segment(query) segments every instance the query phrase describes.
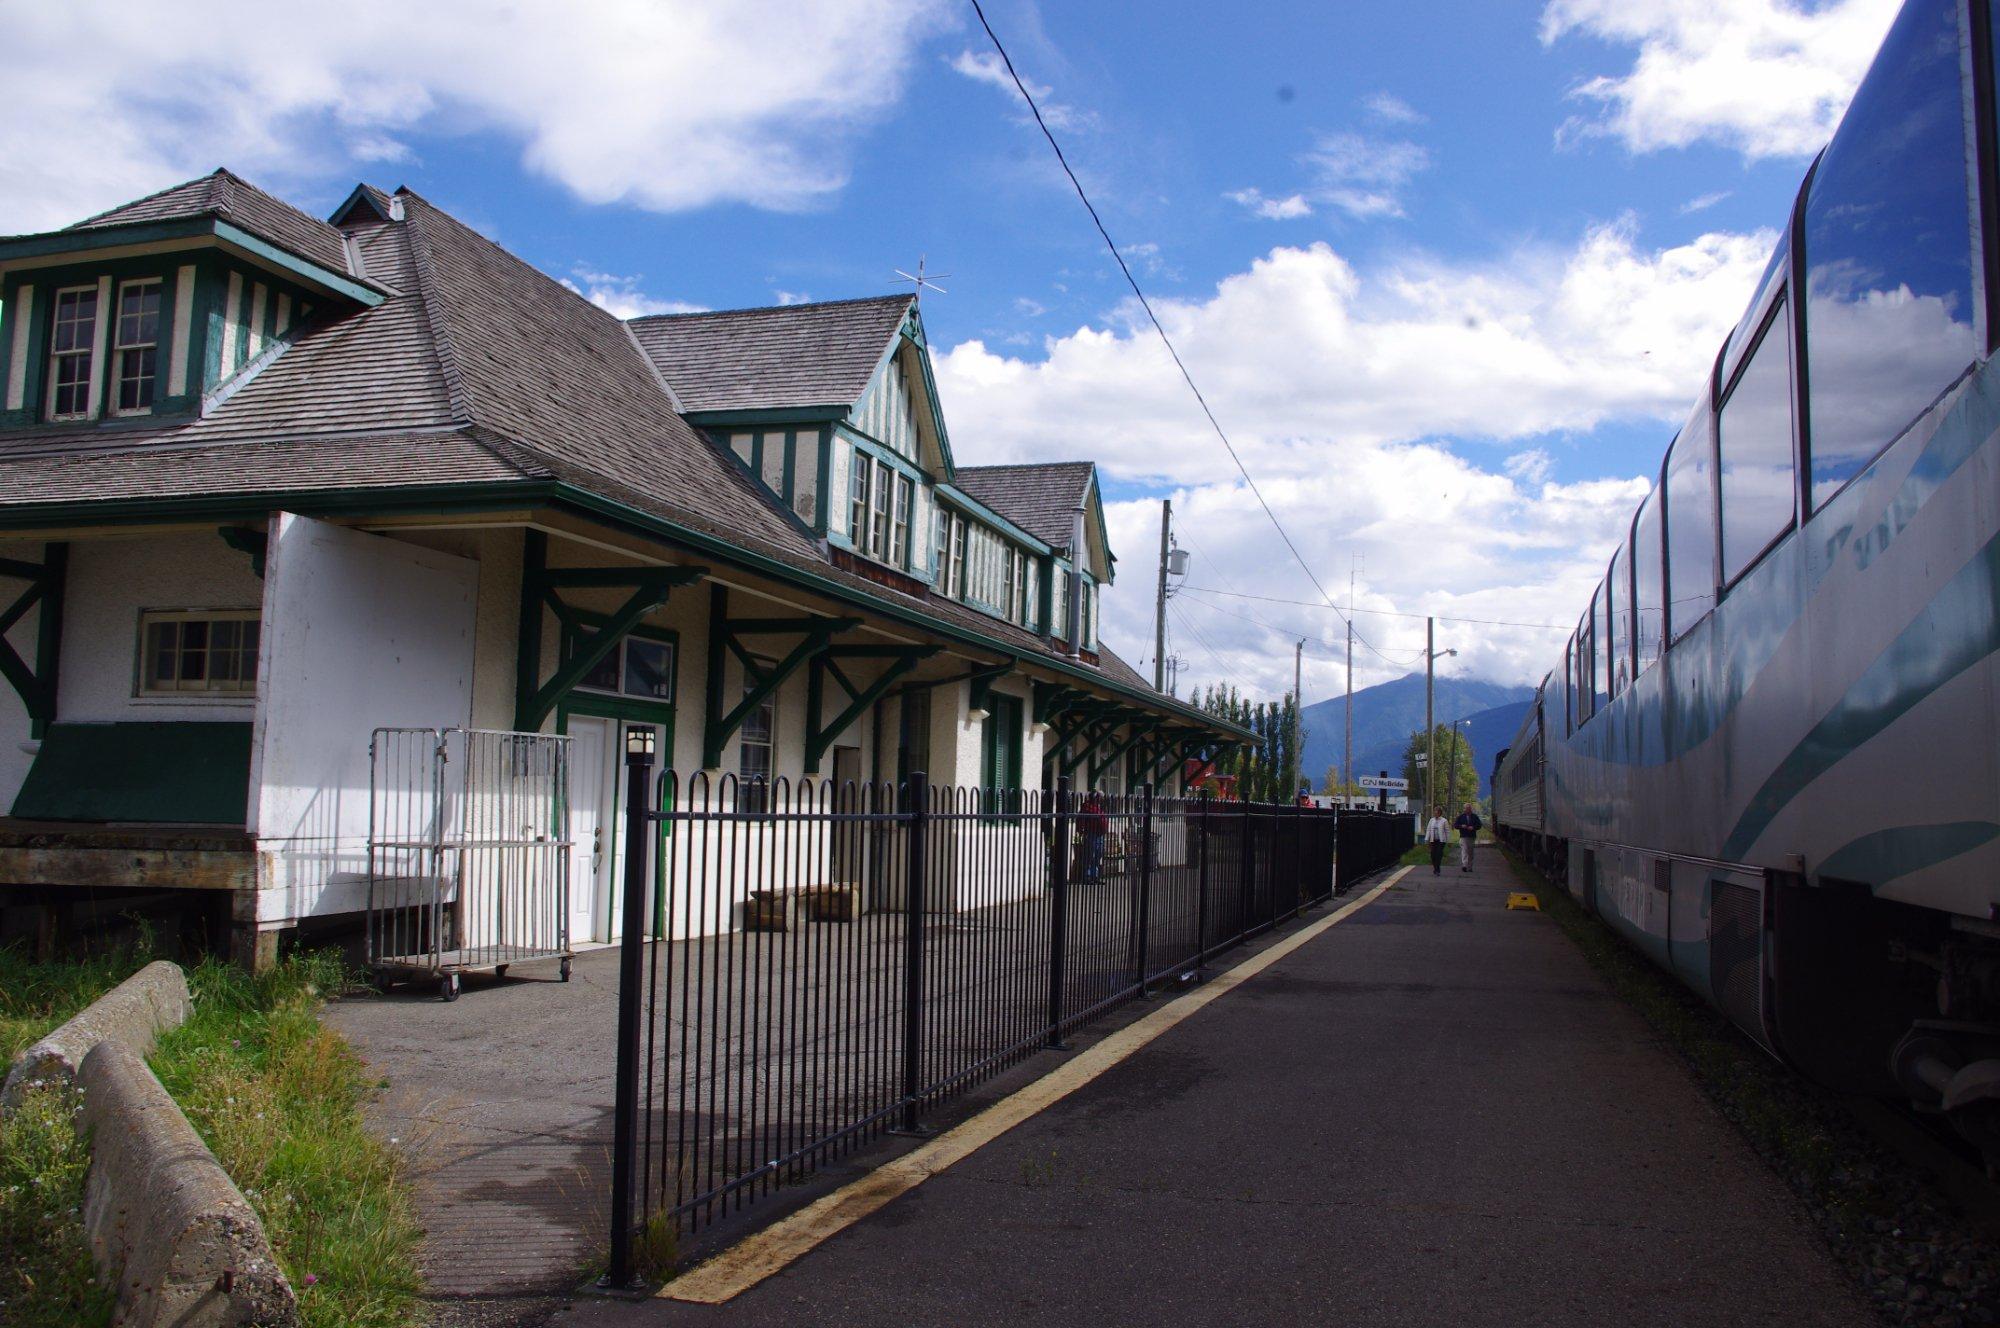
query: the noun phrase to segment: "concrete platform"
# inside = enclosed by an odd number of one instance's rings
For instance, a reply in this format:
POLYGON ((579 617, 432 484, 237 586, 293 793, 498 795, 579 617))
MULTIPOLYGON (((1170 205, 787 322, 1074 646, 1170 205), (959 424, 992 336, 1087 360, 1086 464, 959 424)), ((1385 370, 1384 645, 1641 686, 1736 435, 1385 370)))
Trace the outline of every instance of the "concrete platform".
POLYGON ((565 1325, 740 1324, 1408 1324, 1688 1326, 1805 1323, 1863 1328, 1876 1320, 1822 1248, 1794 1199, 1704 1099, 1685 1069, 1606 988, 1547 917, 1503 908, 1512 878, 1494 855, 1474 873, 1415 871, 1379 900, 1160 1038, 1108 1073, 721 1308, 665 1301, 580 1303, 560 1317, 565 1325))

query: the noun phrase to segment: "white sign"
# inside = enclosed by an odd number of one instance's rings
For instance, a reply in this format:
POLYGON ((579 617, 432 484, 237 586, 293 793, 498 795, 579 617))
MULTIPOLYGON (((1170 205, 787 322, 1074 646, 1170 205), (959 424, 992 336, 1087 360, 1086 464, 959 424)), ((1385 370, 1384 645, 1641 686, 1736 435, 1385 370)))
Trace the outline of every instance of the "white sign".
POLYGON ((1414 758, 1415 764, 1419 767, 1423 767, 1427 765, 1428 761, 1428 753, 1416 753, 1414 758))
POLYGON ((1364 789, 1404 792, 1408 791, 1408 780, 1399 777, 1363 776, 1358 779, 1357 784, 1364 789))

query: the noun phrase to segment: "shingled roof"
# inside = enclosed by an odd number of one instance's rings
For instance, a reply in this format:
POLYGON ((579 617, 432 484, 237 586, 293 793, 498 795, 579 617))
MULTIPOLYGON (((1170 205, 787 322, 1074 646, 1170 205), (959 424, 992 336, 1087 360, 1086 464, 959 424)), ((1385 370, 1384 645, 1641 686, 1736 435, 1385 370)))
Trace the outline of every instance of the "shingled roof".
POLYGON ((73 224, 68 230, 92 229, 205 216, 215 216, 335 273, 352 275, 340 230, 256 188, 223 168, 208 175, 182 183, 73 224))
POLYGON ((1051 546, 1066 549, 1072 540, 1074 517, 1091 484, 1095 465, 1085 462, 1014 464, 957 468, 953 480, 961 490, 1051 546))
MULTIPOLYGON (((716 443, 685 420, 660 380, 680 390, 684 410, 834 404, 856 401, 907 314, 910 296, 641 320, 628 325, 406 190, 394 195, 396 221, 367 221, 365 211, 348 210, 340 258, 387 293, 379 306, 325 311, 193 418, 101 431, 58 426, 0 434, 0 510, 79 502, 557 481, 709 539, 725 558, 734 551, 784 564, 846 593, 1031 656, 1052 651, 1039 635, 920 589, 900 589, 845 569, 716 443)), ((1052 544, 1067 545, 1073 509, 1091 481, 1090 463, 962 468, 958 478, 968 492, 1052 544)), ((294 211, 221 172, 78 224, 85 227, 208 214, 240 217, 263 204, 294 211)), ((1106 652, 1105 681, 1148 691, 1142 678, 1106 652)))
POLYGON ((849 405, 861 397, 913 301, 909 294, 719 312, 649 316, 631 321, 632 333, 689 412, 849 405))

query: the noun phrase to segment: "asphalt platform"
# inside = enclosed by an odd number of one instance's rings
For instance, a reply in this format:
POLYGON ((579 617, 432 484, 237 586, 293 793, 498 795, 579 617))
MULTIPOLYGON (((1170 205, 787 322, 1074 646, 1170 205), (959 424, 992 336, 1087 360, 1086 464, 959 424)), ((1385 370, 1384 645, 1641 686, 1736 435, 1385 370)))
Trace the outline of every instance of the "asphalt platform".
POLYGON ((1514 880, 1499 856, 1486 849, 1475 872, 1414 870, 1377 900, 1137 1051, 1129 1059, 723 1306, 584 1300, 557 1315, 564 1328, 646 1328, 651 1325, 1317 1324, 1366 1325, 1873 1325, 1877 1320, 1824 1251, 1796 1201, 1702 1096, 1686 1069, 1607 988, 1546 916, 1504 908, 1514 880))

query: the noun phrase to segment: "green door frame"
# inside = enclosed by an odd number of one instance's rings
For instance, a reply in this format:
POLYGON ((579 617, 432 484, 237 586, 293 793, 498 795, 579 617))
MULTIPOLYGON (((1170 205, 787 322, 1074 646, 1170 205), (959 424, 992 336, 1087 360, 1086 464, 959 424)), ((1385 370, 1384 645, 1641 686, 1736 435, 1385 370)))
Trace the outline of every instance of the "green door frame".
POLYGON ((19 695, 30 718, 30 738, 40 740, 57 716, 60 646, 68 554, 67 542, 48 542, 44 549, 44 560, 40 564, 0 558, 0 577, 27 580, 28 586, 0 611, 0 677, 4 677, 19 695), (5 639, 5 632, 38 606, 36 659, 32 668, 5 639))

